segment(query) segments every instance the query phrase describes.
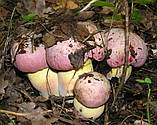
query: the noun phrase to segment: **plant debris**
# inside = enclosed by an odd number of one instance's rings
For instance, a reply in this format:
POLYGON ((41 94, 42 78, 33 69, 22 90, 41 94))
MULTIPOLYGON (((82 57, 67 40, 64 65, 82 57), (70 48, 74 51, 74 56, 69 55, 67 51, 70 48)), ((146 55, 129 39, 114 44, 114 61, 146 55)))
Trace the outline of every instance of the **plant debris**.
MULTIPOLYGON (((144 65, 138 68, 134 67, 132 69, 132 73, 120 91, 114 104, 112 105, 115 93, 119 85, 119 78, 114 77, 110 80, 111 84, 111 96, 105 105, 105 109, 102 115, 98 118, 94 120, 81 117, 78 116, 72 102, 74 97, 51 96, 47 99, 43 98, 40 94, 31 84, 27 77, 27 74, 19 71, 11 62, 10 50, 15 42, 23 43, 23 42, 28 40, 32 41, 36 47, 40 43, 44 44, 46 49, 57 43, 70 38, 76 39, 80 42, 85 41, 83 44, 87 44, 86 40, 93 42, 94 38, 83 25, 79 25, 79 22, 91 21, 104 31, 113 27, 120 28, 125 28, 125 14, 124 3, 114 0, 105 0, 105 5, 95 0, 88 1, 84 0, 13 0, 15 1, 7 0, 0 0, 0 125, 16 124, 17 125, 67 125, 65 124, 74 125, 99 125, 108 124, 117 125, 121 124, 136 125, 148 125, 147 106, 147 102, 148 88, 146 84, 140 84, 135 80, 139 79, 143 80, 147 78, 151 79, 152 83, 150 86, 151 93, 149 98, 150 102, 149 106, 150 122, 151 125, 156 125, 157 123, 157 69, 157 10, 157 1, 153 0, 147 1, 141 3, 140 0, 136 0, 133 4, 129 1, 129 30, 139 35, 146 43, 148 50, 148 57, 144 65)), ((105 59, 99 62, 93 59, 92 61, 95 71, 105 75, 112 69, 106 64, 107 56, 105 59)), ((96 46, 87 45, 87 49, 82 51, 77 52, 69 56, 75 68, 79 66, 83 65, 82 58, 79 56, 96 46), (81 64, 76 64, 80 58, 81 64)))

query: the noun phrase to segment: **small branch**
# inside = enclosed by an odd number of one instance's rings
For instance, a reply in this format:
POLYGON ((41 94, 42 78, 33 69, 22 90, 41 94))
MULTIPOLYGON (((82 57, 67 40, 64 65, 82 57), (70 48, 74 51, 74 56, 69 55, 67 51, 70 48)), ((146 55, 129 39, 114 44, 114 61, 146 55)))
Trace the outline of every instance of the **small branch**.
POLYGON ((93 0, 87 4, 81 11, 80 9, 80 13, 88 9, 91 5, 93 3, 99 0, 93 0))
MULTIPOLYGON (((104 51, 107 52, 108 48, 108 40, 107 39, 109 35, 111 28, 112 30, 113 21, 114 23, 114 18, 117 13, 118 7, 120 6, 119 2, 117 2, 115 7, 113 13, 110 25, 107 35, 107 37, 106 35, 104 42, 105 40, 104 51)), ((103 42, 103 44, 104 44, 104 43, 103 42)))
POLYGON ((126 0, 124 0, 125 8, 125 28, 126 26, 125 33, 125 49, 124 47, 125 53, 125 61, 123 69, 123 71, 120 84, 118 88, 116 93, 115 94, 114 100, 112 104, 112 107, 114 105, 118 95, 123 86, 125 82, 125 80, 128 64, 129 50, 129 12, 128 1, 126 0))
POLYGON ((18 116, 22 116, 35 115, 48 113, 53 111, 51 110, 49 110, 41 112, 37 112, 25 113, 18 113, 10 111, 4 110, 0 110, 0 113, 4 113, 18 116))
POLYGON ((136 117, 140 119, 141 119, 141 117, 133 114, 134 115, 130 115, 125 118, 121 123, 120 125, 124 125, 124 123, 128 118, 132 117, 136 117))
POLYGON ((126 25, 125 34, 125 64, 124 64, 122 76, 121 82, 120 86, 121 85, 120 89, 121 89, 125 81, 126 74, 128 65, 129 50, 129 12, 128 1, 127 0, 123 0, 125 1, 125 14, 126 14, 125 18, 126 22, 125 27, 126 25))
POLYGON ((48 68, 46 76, 46 84, 47 92, 49 96, 52 95, 52 94, 49 82, 49 76, 48 78, 50 69, 48 68))
MULTIPOLYGON (((4 53, 6 56, 7 52, 9 43, 10 40, 11 42, 10 33, 10 32, 12 28, 12 23, 15 12, 15 8, 14 8, 11 15, 10 22, 9 23, 7 36, 6 40, 4 44, 3 52, 1 53, 4 53)), ((5 56, 2 56, 2 66, 4 69, 4 62, 5 56)))
MULTIPOLYGON (((82 42, 83 43, 84 43, 92 37, 94 37, 92 36, 98 33, 103 32, 103 30, 97 30, 93 32, 94 33, 89 34, 89 36, 85 38, 82 42)), ((106 32, 109 30, 105 31, 106 32)))

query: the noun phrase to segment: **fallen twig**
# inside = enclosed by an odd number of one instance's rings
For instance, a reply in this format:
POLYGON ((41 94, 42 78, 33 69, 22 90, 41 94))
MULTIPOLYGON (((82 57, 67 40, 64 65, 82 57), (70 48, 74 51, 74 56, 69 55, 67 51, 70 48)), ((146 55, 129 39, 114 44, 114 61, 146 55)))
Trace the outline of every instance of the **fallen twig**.
POLYGON ((18 116, 24 116, 35 115, 49 113, 53 111, 51 110, 49 110, 41 112, 37 112, 25 113, 18 113, 10 111, 4 110, 0 110, 0 113, 4 113, 18 116))
POLYGON ((124 0, 125 8, 125 49, 124 47, 125 55, 125 61, 123 69, 122 78, 121 76, 121 81, 117 90, 115 94, 114 100, 112 104, 112 107, 114 105, 118 95, 123 86, 125 82, 126 73, 128 65, 129 50, 129 12, 128 1, 126 0, 124 0))

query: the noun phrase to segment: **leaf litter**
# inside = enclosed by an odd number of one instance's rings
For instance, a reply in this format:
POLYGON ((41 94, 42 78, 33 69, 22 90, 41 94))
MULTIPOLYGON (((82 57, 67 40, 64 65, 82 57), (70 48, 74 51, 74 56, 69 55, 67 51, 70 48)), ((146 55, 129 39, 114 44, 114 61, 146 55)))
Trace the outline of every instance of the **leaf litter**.
MULTIPOLYGON (((58 41, 65 40, 72 35, 81 41, 88 37, 88 32, 82 27, 76 25, 78 21, 83 21, 90 20, 99 25, 103 29, 109 27, 112 19, 113 21, 113 27, 119 27, 124 28, 125 18, 123 6, 121 4, 114 18, 112 18, 114 11, 114 7, 101 6, 101 7, 93 6, 77 15, 77 12, 85 7, 90 2, 83 2, 83 0, 42 0, 38 1, 30 0, 23 0, 21 1, 17 0, 13 1, 9 0, 0 0, 0 54, 0 67, 1 71, 0 80, 0 124, 9 124, 13 122, 17 124, 28 124, 38 125, 43 124, 47 125, 54 124, 94 124, 104 124, 104 116, 105 118, 105 123, 118 125, 122 123, 125 124, 135 125, 143 123, 143 124, 147 124, 146 100, 147 96, 147 85, 136 83, 136 79, 144 79, 147 77, 151 78, 152 82, 151 87, 150 106, 151 124, 157 124, 157 113, 156 109, 157 105, 157 86, 156 82, 157 78, 157 56, 156 52, 157 48, 157 20, 156 16, 157 2, 149 4, 133 4, 136 9, 136 13, 133 18, 129 21, 129 27, 131 31, 135 32, 143 38, 147 43, 149 54, 147 61, 141 68, 134 68, 130 77, 118 96, 117 100, 112 108, 110 108, 113 101, 113 94, 106 105, 106 111, 99 118, 94 121, 90 119, 77 119, 77 115, 74 111, 73 105, 65 101, 65 103, 63 97, 52 97, 47 100, 43 99, 38 92, 31 84, 24 73, 22 73, 11 65, 9 51, 12 45, 17 39, 22 39, 18 36, 25 34, 29 31, 33 32, 37 35, 41 33, 43 38, 36 38, 35 43, 43 42, 48 47, 52 46, 58 41), (38 15, 33 18, 29 17, 31 21, 25 22, 21 16, 17 11, 14 13, 11 30, 9 34, 10 39, 7 48, 7 53, 3 55, 3 50, 5 46, 5 42, 7 38, 11 14, 14 7, 18 8, 21 13, 26 17, 31 13, 38 15), (142 20, 138 19, 139 15, 140 13, 142 20), (63 103, 65 104, 63 108, 63 103), (76 16, 72 15, 76 14, 76 16)), ((110 68, 105 61, 99 62, 93 60, 93 63, 95 71, 105 74, 109 71, 110 68)), ((112 85, 112 94, 118 86, 117 78, 111 79, 112 85)), ((65 97, 65 100, 69 100, 74 97, 65 97)), ((116 1, 112 0, 108 1, 113 3, 116 1)))

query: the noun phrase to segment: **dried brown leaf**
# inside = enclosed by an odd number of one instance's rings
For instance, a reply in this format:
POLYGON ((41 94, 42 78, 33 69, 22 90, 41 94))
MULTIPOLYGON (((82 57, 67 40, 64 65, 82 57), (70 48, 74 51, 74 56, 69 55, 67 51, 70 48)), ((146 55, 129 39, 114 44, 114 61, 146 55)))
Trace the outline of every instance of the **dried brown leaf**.
POLYGON ((36 108, 36 104, 32 102, 28 103, 24 103, 26 102, 23 103, 18 105, 21 111, 20 112, 22 111, 24 113, 30 113, 30 115, 26 115, 25 117, 30 120, 31 120, 32 124, 35 125, 50 125, 58 120, 57 118, 52 117, 49 119, 44 117, 44 113, 43 115, 44 110, 40 107, 36 108))
POLYGON ((1 7, 0 8, 0 17, 3 17, 1 18, 6 19, 6 17, 8 13, 8 12, 5 8, 1 7))
POLYGON ((103 9, 99 12, 102 14, 108 14, 113 12, 114 11, 114 7, 111 7, 103 6, 103 9))
POLYGON ((67 22, 69 21, 66 22, 62 21, 64 22, 59 22, 61 23, 57 26, 56 26, 55 30, 51 31, 50 32, 45 34, 43 37, 43 39, 42 39, 46 47, 49 47, 54 45, 55 44, 57 43, 55 42, 61 41, 59 42, 66 40, 67 40, 72 37, 78 40, 79 41, 83 41, 89 34, 88 30, 85 27, 85 26, 79 24, 78 25, 76 21, 71 21, 67 22))
POLYGON ((150 103, 153 113, 154 111, 157 116, 157 101, 150 101, 150 103))
MULTIPOLYGON (((75 0, 56 0, 55 4, 57 4, 57 6, 53 8, 56 10, 62 8, 70 9, 74 9, 78 8, 78 5, 73 1, 75 0)), ((47 0, 50 2, 51 2, 51 0, 47 0)), ((52 2, 54 3, 53 0, 52 2)))
POLYGON ((40 16, 42 16, 45 8, 45 0, 23 0, 24 5, 27 10, 31 13, 34 13, 40 16))

